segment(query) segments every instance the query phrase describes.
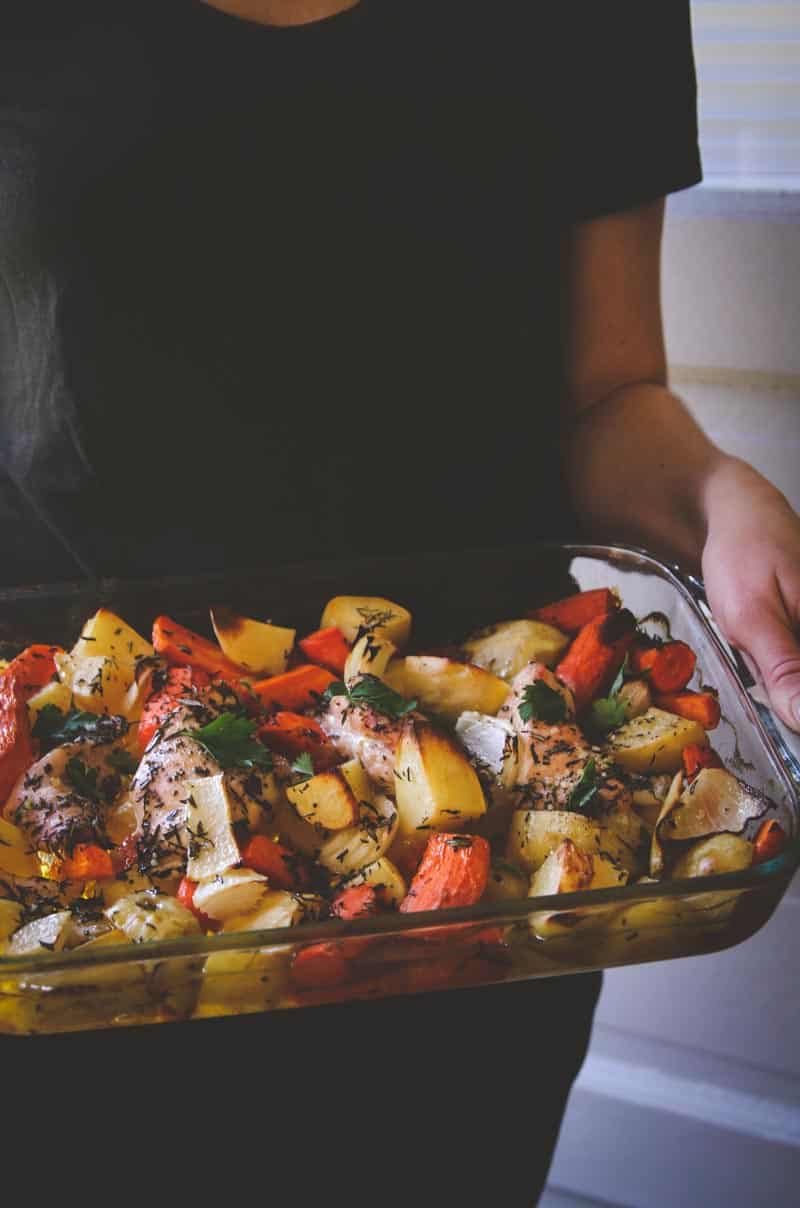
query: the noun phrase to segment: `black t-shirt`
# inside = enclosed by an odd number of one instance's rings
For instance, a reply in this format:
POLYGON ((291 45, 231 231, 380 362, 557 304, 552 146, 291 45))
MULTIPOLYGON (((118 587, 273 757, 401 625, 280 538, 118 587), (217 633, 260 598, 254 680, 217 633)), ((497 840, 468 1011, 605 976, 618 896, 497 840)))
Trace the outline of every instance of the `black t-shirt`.
POLYGON ((685 187, 699 179, 688 4, 564 3, 363 0, 357 8, 314 26, 275 30, 236 20, 197 1, 13 0, 0 51, 0 502, 4 582, 77 576, 81 570, 126 575, 223 568, 306 557, 504 544, 571 531, 558 454, 560 369, 558 249, 564 226, 685 187))

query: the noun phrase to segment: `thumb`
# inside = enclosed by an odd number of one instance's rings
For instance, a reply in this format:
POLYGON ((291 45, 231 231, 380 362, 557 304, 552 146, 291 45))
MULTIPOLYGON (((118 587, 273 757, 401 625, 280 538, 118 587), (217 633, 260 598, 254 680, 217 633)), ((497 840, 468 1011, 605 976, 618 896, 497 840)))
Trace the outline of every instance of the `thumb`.
POLYGON ((737 643, 750 657, 762 679, 774 711, 790 729, 800 733, 800 642, 787 617, 781 617, 765 608, 748 631, 737 643))

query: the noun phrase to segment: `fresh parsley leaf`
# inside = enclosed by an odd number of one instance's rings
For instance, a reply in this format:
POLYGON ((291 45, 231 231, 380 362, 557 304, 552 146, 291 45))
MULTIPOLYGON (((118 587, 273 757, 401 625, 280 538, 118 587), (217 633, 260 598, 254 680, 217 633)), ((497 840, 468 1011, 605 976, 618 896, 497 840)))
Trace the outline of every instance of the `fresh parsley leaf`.
POLYGON ((138 762, 134 756, 129 752, 123 749, 115 749, 110 752, 106 758, 107 764, 120 773, 127 775, 131 775, 135 773, 138 766, 138 762))
POLYGON ((526 686, 519 709, 521 721, 540 720, 551 724, 566 720, 567 713, 566 702, 560 693, 540 680, 526 686))
POLYGON ((341 680, 330 684, 323 696, 323 700, 329 700, 334 697, 345 695, 353 705, 365 705, 384 715, 394 719, 398 719, 417 708, 419 702, 415 699, 408 701, 375 676, 365 674, 349 689, 341 680))
POLYGON ((592 727, 601 733, 606 734, 622 725, 626 719, 626 710, 624 702, 617 697, 600 698, 592 703, 591 718, 592 727))
POLYGON ((271 770, 273 764, 271 752, 253 736, 257 728, 257 722, 231 712, 224 712, 207 725, 195 730, 181 731, 179 735, 188 737, 202 745, 224 770, 234 767, 257 768, 266 771, 271 770))
POLYGON ((98 772, 96 768, 91 768, 78 757, 73 756, 68 761, 66 767, 66 778, 81 796, 94 800, 98 799, 99 794, 98 787, 98 772))
POLYGON ((65 713, 55 705, 45 705, 40 711, 32 732, 34 737, 39 740, 43 751, 48 751, 57 746, 81 740, 87 740, 100 743, 109 742, 127 733, 128 724, 125 718, 92 713, 71 709, 65 713))
POLYGON ((302 776, 306 779, 309 779, 315 775, 315 771, 311 754, 308 752, 304 752, 298 756, 291 769, 295 773, 302 776))
POLYGON ((626 655, 607 697, 598 699, 593 702, 591 712, 591 723, 593 728, 601 734, 606 734, 622 725, 626 719, 626 708, 624 702, 619 699, 619 693, 624 683, 628 667, 628 656, 626 655))
POLYGON ((599 786, 594 758, 589 758, 578 782, 570 793, 567 804, 567 809, 576 812, 584 812, 597 793, 599 786))

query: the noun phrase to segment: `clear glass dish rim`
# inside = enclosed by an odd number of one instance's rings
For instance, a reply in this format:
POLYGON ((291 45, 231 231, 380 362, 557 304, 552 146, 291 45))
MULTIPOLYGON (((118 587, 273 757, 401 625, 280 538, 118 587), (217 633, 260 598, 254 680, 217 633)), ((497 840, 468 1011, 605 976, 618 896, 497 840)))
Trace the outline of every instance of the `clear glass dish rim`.
MULTIPOLYGON (((353 921, 332 920, 295 927, 235 932, 103 947, 101 951, 84 952, 80 949, 34 956, 0 956, 0 975, 38 975, 110 965, 212 955, 218 953, 348 939, 385 934, 413 938, 414 933, 461 924, 516 923, 538 912, 566 912, 626 904, 635 901, 679 898, 718 890, 731 891, 787 886, 800 863, 800 835, 796 835, 782 854, 770 861, 743 871, 706 877, 561 894, 454 909, 392 915, 353 921)), ((762 720, 763 707, 757 710, 742 683, 740 667, 708 622, 698 603, 705 598, 700 581, 637 547, 622 544, 608 545, 579 543, 539 542, 523 547, 488 547, 459 551, 458 556, 522 556, 535 558, 537 552, 552 551, 568 556, 610 560, 633 558, 669 582, 683 599, 738 685, 741 704, 771 759, 794 813, 796 828, 800 829, 800 792, 788 768, 795 762, 772 726, 768 732, 762 720)), ((0 602, 18 602, 30 595, 81 596, 94 589, 112 593, 115 588, 134 589, 157 585, 160 590, 221 582, 249 573, 243 570, 145 580, 106 579, 95 582, 37 585, 0 590, 0 602)), ((313 568, 334 568, 343 560, 313 560, 273 568, 278 572, 313 568)), ((348 565, 408 562, 408 554, 369 559, 347 559, 348 565)), ((421 555, 422 559, 454 557, 453 551, 421 555)))

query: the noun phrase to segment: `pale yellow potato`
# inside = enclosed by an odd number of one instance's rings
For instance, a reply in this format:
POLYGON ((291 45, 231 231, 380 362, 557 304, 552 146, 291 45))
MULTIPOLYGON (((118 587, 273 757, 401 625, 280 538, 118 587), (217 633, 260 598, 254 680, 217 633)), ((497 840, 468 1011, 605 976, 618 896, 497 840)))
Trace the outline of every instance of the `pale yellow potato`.
POLYGON ((507 857, 510 861, 519 864, 534 874, 565 838, 569 838, 580 852, 592 855, 603 855, 621 865, 630 875, 638 872, 636 854, 615 832, 575 812, 522 809, 514 811, 508 836, 507 857))
POLYGON ((286 790, 287 798, 300 817, 309 823, 327 830, 338 830, 356 825, 361 815, 362 802, 372 802, 374 792, 369 778, 358 760, 352 760, 334 769, 320 773, 286 790))
POLYGON ((31 729, 35 726, 41 711, 45 706, 54 706, 66 713, 71 708, 72 695, 70 687, 58 680, 54 680, 47 684, 30 698, 27 703, 28 713, 31 729))
POLYGON ((114 928, 123 931, 133 943, 179 938, 183 936, 202 934, 200 925, 194 914, 173 896, 150 891, 144 891, 131 894, 121 898, 104 912, 114 928))
POLYGON ((617 887, 628 882, 628 872, 621 866, 597 851, 590 853, 580 850, 571 839, 565 837, 551 853, 531 878, 528 897, 533 897, 603 888, 617 887))
POLYGON ((682 752, 684 747, 691 744, 707 745, 707 734, 698 722, 683 718, 652 706, 645 713, 628 721, 609 735, 606 748, 618 766, 627 771, 643 774, 659 772, 677 772, 682 765, 682 752))
POLYGON ((406 728, 397 751, 395 766, 395 782, 400 834, 403 838, 416 838, 423 847, 431 831, 456 829, 486 814, 486 801, 477 775, 461 749, 447 736, 422 723, 413 723, 406 728))
POLYGON ((239 862, 241 858, 233 827, 240 818, 241 808, 228 792, 224 773, 209 777, 200 777, 185 782, 186 818, 182 839, 188 849, 186 876, 198 881, 224 872, 239 862))
POLYGON ((454 722, 464 711, 475 712, 485 715, 495 715, 507 699, 510 689, 507 682, 478 666, 438 656, 418 655, 408 656, 389 668, 386 678, 392 687, 408 699, 417 698, 422 710, 428 710, 454 722))
POLYGON ((287 668, 288 660, 295 643, 296 630, 240 616, 225 608, 210 609, 212 624, 219 644, 226 657, 253 673, 272 676, 283 673, 287 668))
POLYGON ((492 901, 520 900, 528 896, 530 877, 524 870, 513 864, 501 859, 493 859, 483 900, 492 901))
POLYGON ((197 883, 193 896, 193 905, 197 910, 215 920, 226 922, 233 917, 245 915, 257 909, 265 897, 268 887, 268 881, 266 877, 248 868, 230 868, 224 872, 205 877, 197 883))
POLYGON ((207 957, 203 969, 202 980, 193 1014, 193 1018, 210 1018, 250 1013, 278 1006, 287 987, 289 974, 290 950, 283 945, 251 951, 238 951, 214 953, 207 957))
POLYGON ((392 861, 384 856, 363 867, 359 872, 349 876, 340 888, 348 888, 363 885, 368 885, 383 892, 391 903, 398 907, 407 894, 407 885, 405 879, 392 861))
POLYGON ((0 817, 0 873, 23 877, 39 877, 39 862, 34 852, 30 851, 30 841, 22 830, 10 822, 0 817))
POLYGON ((390 662, 397 654, 397 646, 383 637, 366 634, 356 642, 346 661, 344 672, 344 680, 347 686, 352 687, 363 675, 370 675, 382 680, 390 662))
POLYGON ((509 682, 528 663, 535 661, 553 668, 570 643, 571 638, 555 628, 540 621, 522 619, 503 622, 493 626, 465 642, 464 649, 473 663, 509 682))
POLYGON ((680 879, 715 875, 743 870, 751 866, 753 858, 753 845, 747 840, 736 835, 723 833, 708 837, 693 845, 678 859, 672 869, 672 879, 680 879))
POLYGON ((398 828, 398 811, 391 799, 381 794, 376 794, 372 803, 363 803, 361 817, 358 824, 333 833, 322 840, 317 853, 318 862, 329 871, 344 876, 358 872, 384 856, 396 837, 398 828))
MULTIPOLYGON (((549 895, 607 888, 615 888, 626 883, 628 879, 627 871, 611 859, 597 851, 590 853, 581 851, 570 838, 564 838, 531 878, 529 894, 531 898, 549 895)), ((605 907, 600 910, 559 912, 535 911, 530 918, 530 927, 536 935, 545 939, 586 924, 598 925, 602 917, 614 911, 615 907, 605 907)))
POLYGON ((75 926, 74 916, 71 911, 67 910, 54 913, 28 923, 17 930, 8 941, 7 954, 11 956, 36 955, 44 955, 47 951, 56 952, 75 946, 80 938, 75 926))
POLYGON ((412 617, 409 611, 402 606, 386 598, 367 596, 336 596, 328 602, 321 617, 320 628, 338 627, 348 642, 353 643, 361 629, 366 627, 376 636, 382 636, 401 649, 407 642, 410 634, 412 617))
POLYGON ((135 667, 138 659, 153 656, 153 647, 112 611, 101 609, 85 623, 81 635, 69 655, 69 660, 56 655, 56 663, 61 681, 71 688, 75 706, 80 709, 95 713, 121 714, 129 691, 135 680, 135 667))

